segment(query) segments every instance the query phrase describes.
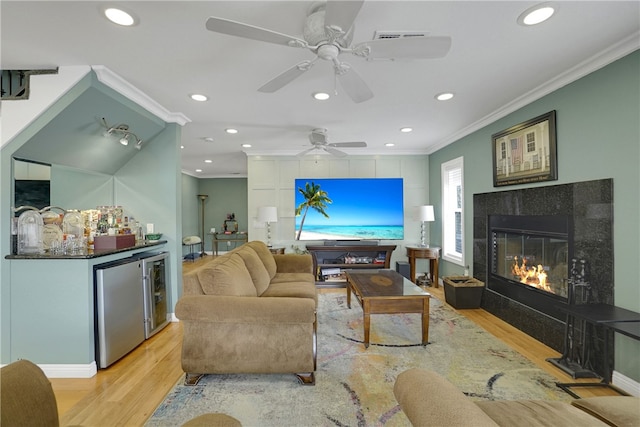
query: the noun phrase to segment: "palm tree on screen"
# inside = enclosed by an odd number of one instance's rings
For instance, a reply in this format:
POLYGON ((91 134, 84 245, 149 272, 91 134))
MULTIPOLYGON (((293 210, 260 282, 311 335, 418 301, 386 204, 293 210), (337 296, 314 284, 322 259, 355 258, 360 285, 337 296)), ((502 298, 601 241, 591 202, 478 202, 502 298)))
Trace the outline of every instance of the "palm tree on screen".
POLYGON ((329 218, 329 216, 325 210, 328 204, 332 203, 332 200, 328 197, 328 193, 325 191, 320 189, 320 186, 312 182, 311 183, 307 182, 304 189, 299 186, 298 191, 304 198, 304 202, 297 206, 295 213, 297 217, 304 211, 296 239, 296 240, 300 240, 300 238, 306 217, 309 208, 313 209, 323 215, 324 217, 329 218))

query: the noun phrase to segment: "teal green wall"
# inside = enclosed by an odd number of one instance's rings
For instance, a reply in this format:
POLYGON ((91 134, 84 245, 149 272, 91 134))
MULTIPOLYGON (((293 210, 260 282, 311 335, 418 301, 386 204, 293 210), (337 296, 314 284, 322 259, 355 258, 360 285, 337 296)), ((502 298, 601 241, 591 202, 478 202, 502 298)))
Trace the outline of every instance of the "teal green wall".
POLYGON ((93 209, 97 206, 105 205, 108 206, 114 204, 114 196, 113 192, 114 178, 110 175, 56 165, 52 165, 51 170, 51 187, 50 191, 51 197, 51 205, 67 209, 76 209, 80 210, 93 209))
MULTIPOLYGON (((211 236, 207 234, 211 228, 216 228, 216 231, 222 231, 223 224, 227 214, 234 213, 237 222, 239 231, 247 231, 248 227, 248 223, 247 178, 211 178, 209 179, 199 179, 198 186, 198 194, 203 194, 208 196, 204 203, 205 248, 206 251, 211 251, 212 245, 211 236)), ((196 215, 196 220, 200 222, 200 210, 196 215)), ((199 201, 196 196, 197 207, 201 209, 199 201)), ((198 225, 196 230, 201 229, 198 225)))
MULTIPOLYGON (((181 258, 182 188, 180 184, 180 152, 181 126, 170 123, 162 127, 113 175, 109 175, 54 165, 51 172, 52 186, 52 203, 65 208, 89 209, 102 204, 122 205, 144 223, 153 222, 167 243, 158 249, 170 252, 169 272, 170 298, 170 313, 181 292, 182 263, 181 258)), ((61 318, 84 311, 92 313, 93 308, 91 276, 82 277, 66 267, 67 262, 47 260, 43 263, 20 260, 6 260, 5 256, 11 253, 10 242, 7 231, 11 229, 10 224, 12 201, 12 156, 25 144, 91 87, 98 87, 103 93, 130 108, 126 109, 147 118, 149 113, 114 91, 105 89, 89 74, 1 149, 0 161, 0 229, 3 237, 0 242, 0 362, 7 363, 19 357, 17 344, 33 337, 12 329, 23 315, 19 290, 23 290, 25 282, 37 276, 41 286, 52 277, 54 287, 86 286, 86 295, 77 294, 83 307, 76 306, 77 301, 58 297, 59 304, 55 306, 61 318), (74 277, 73 282, 58 279, 69 274, 74 277)), ((33 347, 29 349, 29 356, 41 363, 83 363, 91 360, 69 358, 69 347, 62 345, 47 345, 41 358, 33 347)), ((30 318, 23 322, 51 324, 51 319, 39 318, 50 311, 50 301, 46 295, 34 291, 30 301, 30 318)), ((76 317, 77 328, 87 327, 87 321, 93 322, 92 316, 76 317)), ((76 260, 79 266, 87 266, 87 262, 76 260)), ((65 334, 65 328, 58 328, 58 334, 65 334)), ((69 289, 60 290, 59 295, 64 295, 69 289)), ((54 341, 56 334, 50 333, 49 338, 54 341)), ((40 342, 36 336, 33 346, 40 342)), ((88 345, 86 351, 91 351, 92 345, 88 345)), ((100 111, 100 104, 94 107, 100 111)))
MULTIPOLYGON (((637 51, 546 96, 430 155, 430 201, 439 208, 441 197, 441 163, 464 155, 465 254, 471 266, 473 245, 472 208, 473 194, 608 178, 614 178, 614 261, 615 305, 640 312, 640 286, 638 282, 638 261, 640 257, 640 171, 640 52, 637 51), (493 187, 491 148, 491 135, 552 110, 557 110, 558 181, 544 183, 497 188, 493 187)), ((636 381, 640 381, 640 343, 616 335, 616 370, 636 381)), ((463 267, 442 261, 440 268, 442 276, 462 273, 463 267)), ((436 222, 431 229, 432 242, 442 242, 441 224, 436 214, 436 222)))
MULTIPOLYGON (((240 231, 247 231, 248 212, 247 207, 247 178, 196 178, 183 173, 182 178, 183 195, 182 200, 183 218, 182 229, 183 237, 192 235, 201 236, 201 204, 198 195, 202 194, 208 196, 204 203, 205 252, 212 251, 212 238, 209 234, 211 227, 221 232, 227 213, 235 213, 240 231)), ((183 255, 189 252, 188 248, 183 248, 183 255)))
POLYGON ((164 249, 170 253, 169 267, 170 291, 169 311, 173 313, 173 308, 182 292, 182 278, 181 231, 182 215, 181 206, 182 194, 180 164, 180 154, 181 126, 170 122, 164 130, 144 145, 140 152, 115 174, 114 191, 114 202, 134 214, 143 227, 147 224, 152 223, 156 232, 162 233, 162 240, 168 241, 164 249))
POLYGON ((41 129, 67 107, 82 93, 89 88, 92 82, 91 76, 87 76, 66 93, 53 105, 46 111, 34 120, 31 125, 0 149, 0 230, 3 237, 0 241, 0 360, 4 363, 10 359, 11 351, 11 334, 10 330, 11 324, 10 320, 11 312, 11 276, 10 261, 4 259, 5 255, 11 254, 10 239, 4 237, 11 228, 10 219, 12 217, 11 210, 14 198, 12 187, 13 179, 12 154, 23 145, 41 129))
MULTIPOLYGON (((198 191, 199 179, 186 174, 182 174, 182 214, 183 218, 182 225, 182 236, 199 236, 199 200, 197 199, 198 191)), ((182 252, 183 256, 189 253, 189 247, 184 247, 182 252)))

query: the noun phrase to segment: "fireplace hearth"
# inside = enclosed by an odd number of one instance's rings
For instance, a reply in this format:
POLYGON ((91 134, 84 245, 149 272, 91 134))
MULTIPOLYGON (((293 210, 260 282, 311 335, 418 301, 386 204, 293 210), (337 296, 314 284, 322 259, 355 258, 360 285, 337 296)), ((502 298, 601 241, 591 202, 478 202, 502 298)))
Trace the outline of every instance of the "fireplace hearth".
POLYGON ((474 195, 474 221, 473 276, 487 285, 481 302, 483 308, 559 352, 564 351, 565 317, 561 307, 569 305, 571 265, 575 258, 590 268, 587 279, 590 284, 590 302, 613 304, 613 243, 612 239, 613 179, 605 179, 557 185, 478 194, 474 195))

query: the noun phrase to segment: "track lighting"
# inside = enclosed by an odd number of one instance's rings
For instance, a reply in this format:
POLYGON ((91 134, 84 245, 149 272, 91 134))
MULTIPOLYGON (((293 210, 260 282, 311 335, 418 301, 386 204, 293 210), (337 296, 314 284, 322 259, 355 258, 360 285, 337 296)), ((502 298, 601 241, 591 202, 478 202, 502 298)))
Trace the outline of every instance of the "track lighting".
POLYGON ((105 118, 102 118, 103 125, 106 129, 105 135, 109 136, 114 134, 118 135, 122 135, 119 141, 123 146, 127 146, 132 136, 136 143, 135 148, 139 150, 141 149, 143 141, 132 132, 129 130, 129 126, 126 124, 120 124, 116 126, 109 126, 107 123, 105 118))

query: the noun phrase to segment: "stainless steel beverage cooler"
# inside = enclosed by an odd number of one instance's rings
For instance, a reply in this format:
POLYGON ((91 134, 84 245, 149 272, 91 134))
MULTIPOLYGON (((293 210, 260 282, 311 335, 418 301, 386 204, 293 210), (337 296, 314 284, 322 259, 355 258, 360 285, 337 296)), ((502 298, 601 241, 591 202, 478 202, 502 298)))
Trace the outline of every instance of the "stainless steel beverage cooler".
POLYGON ((94 266, 95 304, 96 321, 95 321, 96 361, 100 369, 106 368, 118 360, 159 331, 168 324, 168 292, 167 285, 169 252, 160 253, 144 253, 120 260, 94 266))
POLYGON ((106 368, 132 350, 145 340, 145 330, 143 322, 144 310, 144 302, 143 298, 141 261, 131 258, 127 259, 96 265, 94 271, 96 320, 95 324, 96 334, 96 361, 99 368, 106 368))
POLYGON ((142 263, 143 293, 144 291, 144 320, 145 338, 149 338, 166 326, 169 320, 167 316, 168 312, 168 292, 167 285, 169 252, 163 252, 161 253, 144 255, 139 259, 142 263))

